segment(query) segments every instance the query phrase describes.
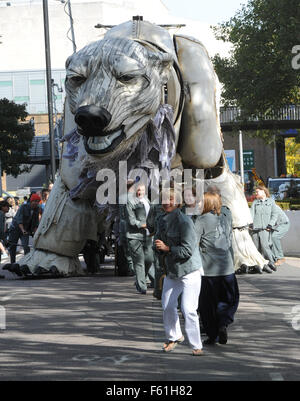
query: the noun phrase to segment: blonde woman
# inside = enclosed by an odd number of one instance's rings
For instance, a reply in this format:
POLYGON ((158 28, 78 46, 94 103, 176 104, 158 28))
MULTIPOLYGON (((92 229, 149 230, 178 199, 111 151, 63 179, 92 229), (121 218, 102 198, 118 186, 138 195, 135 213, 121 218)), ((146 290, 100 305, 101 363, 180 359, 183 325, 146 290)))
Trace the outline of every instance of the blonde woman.
POLYGON ((174 189, 166 189, 162 191, 162 206, 165 213, 158 218, 157 229, 154 239, 156 251, 162 255, 163 265, 166 275, 163 285, 162 297, 163 319, 167 341, 163 346, 163 351, 168 352, 172 351, 176 345, 184 340, 180 325, 179 317, 177 309, 179 296, 181 295, 181 310, 184 316, 185 326, 185 331, 192 350, 192 355, 198 356, 203 354, 198 315, 197 313, 198 301, 201 285, 202 264, 199 252, 197 237, 194 226, 193 221, 180 211, 181 203, 181 193, 177 193, 174 189))

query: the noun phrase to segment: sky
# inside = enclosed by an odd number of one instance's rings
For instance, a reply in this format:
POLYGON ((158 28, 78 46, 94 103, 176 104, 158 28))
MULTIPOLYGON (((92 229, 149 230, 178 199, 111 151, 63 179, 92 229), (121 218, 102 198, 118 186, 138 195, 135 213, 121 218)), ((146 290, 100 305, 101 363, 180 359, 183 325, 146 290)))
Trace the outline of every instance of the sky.
POLYGON ((208 23, 214 25, 224 22, 228 20, 233 17, 237 10, 241 9, 243 5, 247 3, 247 0, 162 0, 172 15, 179 17, 186 18, 199 21, 208 23))

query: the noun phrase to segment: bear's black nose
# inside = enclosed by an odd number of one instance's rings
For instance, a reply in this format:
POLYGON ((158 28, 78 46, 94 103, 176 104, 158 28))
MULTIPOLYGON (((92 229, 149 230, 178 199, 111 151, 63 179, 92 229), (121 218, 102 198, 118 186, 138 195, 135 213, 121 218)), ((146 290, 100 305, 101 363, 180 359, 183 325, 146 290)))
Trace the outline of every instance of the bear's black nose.
POLYGON ((87 106, 83 106, 78 108, 75 116, 75 121, 80 129, 80 133, 85 136, 104 136, 103 130, 109 123, 111 119, 111 114, 104 108, 93 105, 89 105, 87 106))

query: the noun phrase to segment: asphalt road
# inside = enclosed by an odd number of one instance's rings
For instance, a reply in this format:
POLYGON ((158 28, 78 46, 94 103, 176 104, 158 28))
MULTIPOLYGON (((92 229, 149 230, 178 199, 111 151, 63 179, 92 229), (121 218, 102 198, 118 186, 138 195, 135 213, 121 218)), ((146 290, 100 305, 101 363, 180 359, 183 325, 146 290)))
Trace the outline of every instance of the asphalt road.
POLYGON ((235 321, 229 328, 229 342, 225 345, 206 346, 202 357, 193 357, 186 341, 169 354, 163 353, 161 347, 165 339, 164 334, 160 301, 153 298, 151 289, 146 295, 137 294, 131 277, 115 277, 112 265, 108 262, 101 268, 101 272, 94 276, 53 279, 25 280, 0 279, 0 381, 22 380, 27 381, 67 381, 98 380, 106 383, 105 391, 118 391, 112 387, 107 390, 110 382, 151 381, 156 383, 188 381, 194 385, 196 381, 300 381, 300 295, 299 291, 300 259, 287 258, 287 262, 272 274, 238 276, 241 298, 235 321))

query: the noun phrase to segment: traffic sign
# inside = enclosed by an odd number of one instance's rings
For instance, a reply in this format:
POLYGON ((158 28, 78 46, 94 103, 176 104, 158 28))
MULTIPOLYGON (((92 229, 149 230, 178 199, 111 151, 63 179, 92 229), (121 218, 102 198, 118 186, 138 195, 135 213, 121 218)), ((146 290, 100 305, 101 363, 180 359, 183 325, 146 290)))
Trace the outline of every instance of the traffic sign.
POLYGON ((243 151, 243 160, 244 170, 252 170, 250 169, 254 168, 254 150, 247 150, 243 151))

